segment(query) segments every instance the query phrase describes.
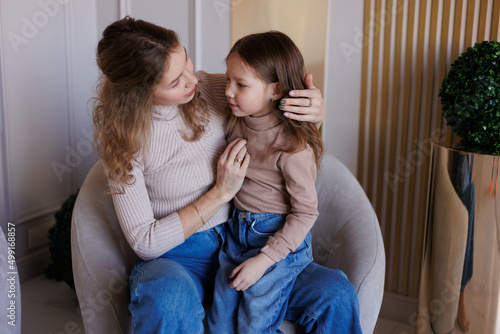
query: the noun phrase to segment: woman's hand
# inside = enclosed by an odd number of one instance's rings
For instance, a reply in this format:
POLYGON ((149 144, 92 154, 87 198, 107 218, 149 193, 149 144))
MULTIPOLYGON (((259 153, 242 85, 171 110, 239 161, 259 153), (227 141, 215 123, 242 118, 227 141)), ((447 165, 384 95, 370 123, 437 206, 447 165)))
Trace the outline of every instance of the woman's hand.
POLYGON ((217 178, 215 186, 194 202, 188 205, 177 212, 183 225, 184 235, 186 239, 198 230, 204 224, 224 205, 232 199, 241 187, 250 161, 250 157, 246 149, 246 140, 240 139, 236 139, 227 146, 218 161, 217 172, 217 178))
POLYGON ((227 287, 234 288, 238 291, 245 291, 257 282, 264 274, 268 268, 272 266, 275 262, 263 253, 260 253, 254 257, 248 259, 235 268, 230 274, 229 279, 234 277, 233 281, 227 287))
POLYGON ((307 73, 305 79, 306 90, 294 90, 289 92, 289 95, 294 97, 292 98, 285 98, 280 101, 280 108, 284 113, 285 117, 298 121, 302 121, 314 123, 319 127, 324 120, 326 115, 326 106, 320 90, 315 87, 313 83, 313 76, 311 73, 307 73))
POLYGON ((217 172, 217 177, 216 184, 213 189, 218 192, 218 196, 228 202, 234 197, 241 187, 250 161, 250 157, 247 151, 246 145, 247 141, 243 139, 234 139, 226 148, 218 161, 217 172))

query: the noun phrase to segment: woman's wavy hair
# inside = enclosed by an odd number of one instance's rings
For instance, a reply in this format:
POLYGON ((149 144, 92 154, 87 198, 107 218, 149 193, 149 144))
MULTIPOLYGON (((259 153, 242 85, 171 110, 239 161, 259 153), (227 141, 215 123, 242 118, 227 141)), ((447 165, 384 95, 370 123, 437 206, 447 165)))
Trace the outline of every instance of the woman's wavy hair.
MULTIPOLYGON (((168 67, 169 56, 180 45, 177 34, 173 31, 148 22, 126 17, 111 24, 105 29, 97 47, 97 64, 102 72, 93 101, 94 142, 98 153, 109 169, 108 178, 118 185, 118 192, 123 192, 123 186, 135 183, 131 173, 133 159, 144 159, 148 152, 150 138, 154 89, 160 81, 164 72, 168 67)), ((198 140, 203 133, 206 122, 205 104, 198 92, 190 103, 181 106, 183 118, 192 134, 183 134, 187 140, 198 140)))
MULTIPOLYGON (((286 98, 291 97, 287 94, 292 90, 298 90, 307 89, 304 82, 305 74, 304 61, 301 52, 292 40, 284 33, 277 31, 266 32, 248 35, 238 40, 232 48, 226 58, 226 63, 231 55, 236 54, 263 80, 268 83, 274 83, 279 82, 286 98)), ((314 124, 306 122, 300 122, 283 117, 283 127, 288 145, 284 147, 274 147, 273 150, 293 153, 303 150, 308 144, 313 150, 318 170, 324 150, 321 134, 314 124)), ((237 121, 237 117, 232 115, 227 119, 226 128, 230 134, 237 121)), ((274 109, 279 107, 279 99, 274 103, 274 109)))

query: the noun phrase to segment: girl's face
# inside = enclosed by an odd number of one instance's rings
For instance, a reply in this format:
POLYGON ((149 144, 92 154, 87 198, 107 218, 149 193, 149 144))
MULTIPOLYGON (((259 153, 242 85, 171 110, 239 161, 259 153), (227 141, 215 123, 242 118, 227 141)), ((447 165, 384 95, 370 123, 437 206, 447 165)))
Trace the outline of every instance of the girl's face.
POLYGON ((275 100, 280 97, 276 92, 279 85, 276 83, 268 83, 261 79, 250 66, 245 63, 238 54, 232 54, 227 61, 227 83, 225 93, 234 116, 238 117, 251 116, 257 116, 264 115, 273 109, 273 104, 270 99, 275 100))
POLYGON ((193 66, 192 62, 183 46, 179 44, 176 51, 172 52, 169 57, 168 62, 160 82, 158 84, 154 89, 153 94, 153 105, 164 105, 168 106, 185 104, 193 99, 198 80, 193 73, 193 66))

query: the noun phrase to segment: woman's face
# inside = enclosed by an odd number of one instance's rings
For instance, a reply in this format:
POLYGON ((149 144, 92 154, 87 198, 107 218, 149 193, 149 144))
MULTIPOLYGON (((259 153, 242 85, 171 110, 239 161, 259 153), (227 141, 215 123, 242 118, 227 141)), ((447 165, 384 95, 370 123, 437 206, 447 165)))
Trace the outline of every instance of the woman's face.
POLYGON ((165 70, 160 81, 153 91, 153 105, 164 105, 168 106, 185 104, 193 99, 198 80, 193 73, 193 66, 192 62, 183 46, 180 43, 176 50, 170 54, 169 58, 166 62, 165 70))

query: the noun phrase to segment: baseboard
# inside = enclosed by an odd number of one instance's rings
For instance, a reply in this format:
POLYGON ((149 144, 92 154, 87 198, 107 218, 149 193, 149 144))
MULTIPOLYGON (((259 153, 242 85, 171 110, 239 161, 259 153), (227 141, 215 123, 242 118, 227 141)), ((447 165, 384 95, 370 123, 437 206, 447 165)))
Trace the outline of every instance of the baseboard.
POLYGON ((47 246, 42 248, 37 251, 33 252, 15 261, 18 269, 19 276, 21 283, 32 278, 44 273, 44 270, 48 265, 50 261, 50 254, 49 247, 47 246))
POLYGON ((417 311, 417 298, 409 297, 387 292, 384 292, 384 295, 380 313, 380 317, 398 322, 399 323, 410 324, 410 319, 414 319, 415 315, 417 311))

